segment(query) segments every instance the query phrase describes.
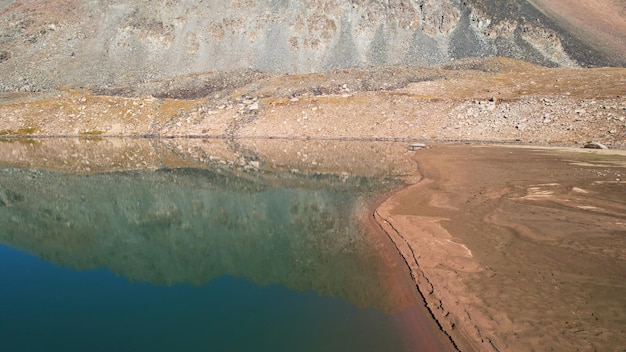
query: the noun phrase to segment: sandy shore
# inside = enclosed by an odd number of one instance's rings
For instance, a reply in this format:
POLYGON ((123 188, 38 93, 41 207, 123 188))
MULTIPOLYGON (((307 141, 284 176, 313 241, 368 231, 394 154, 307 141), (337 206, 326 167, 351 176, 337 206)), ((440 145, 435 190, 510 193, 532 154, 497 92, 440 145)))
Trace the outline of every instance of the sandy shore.
POLYGON ((552 350, 562 351, 585 350, 621 351, 626 343, 626 324, 622 313, 626 300, 626 156, 623 151, 604 153, 577 150, 457 145, 437 145, 430 149, 419 151, 415 156, 424 177, 422 181, 392 196, 376 210, 375 217, 393 241, 411 269, 411 273, 435 318, 462 350, 499 351, 552 350))

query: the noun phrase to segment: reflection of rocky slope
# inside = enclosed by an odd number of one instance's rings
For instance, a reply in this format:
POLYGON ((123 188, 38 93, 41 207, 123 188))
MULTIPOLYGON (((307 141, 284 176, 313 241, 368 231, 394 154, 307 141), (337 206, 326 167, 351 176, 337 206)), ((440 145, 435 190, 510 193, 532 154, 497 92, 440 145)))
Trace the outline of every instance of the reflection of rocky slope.
POLYGON ((366 231, 358 218, 373 196, 401 185, 401 177, 410 182, 415 168, 405 144, 375 143, 330 143, 281 141, 253 142, 243 145, 232 141, 115 139, 96 140, 48 139, 0 143, 0 165, 11 165, 0 168, 0 242, 26 250, 53 262, 80 269, 106 267, 132 279, 164 284, 179 282, 201 284, 225 274, 248 278, 259 284, 279 283, 298 290, 314 290, 322 294, 338 295, 359 305, 394 310, 410 303, 406 291, 392 289, 386 282, 404 271, 389 266, 398 265, 395 251, 388 255, 380 238, 366 231), (361 162, 369 155, 377 155, 368 163, 361 162))
POLYGON ((52 139, 14 139, 0 140, 0 163, 25 168, 53 169, 78 174, 139 170, 155 170, 163 168, 235 168, 241 171, 261 171, 284 173, 351 175, 368 178, 397 178, 412 183, 417 174, 416 165, 406 143, 354 141, 314 141, 276 140, 176 139, 66 138, 52 139))
POLYGON ((553 66, 624 64, 624 60, 608 57, 568 33, 526 1, 517 0, 502 2, 445 0, 348 1, 344 0, 309 1, 264 0, 149 2, 109 0, 105 1, 18 1, 0 1, 0 73, 3 77, 1 88, 11 90, 37 90, 65 85, 91 87, 125 83, 132 84, 152 79, 201 72, 252 68, 258 70, 296 73, 325 71, 343 67, 389 64, 430 65, 470 56, 505 56, 553 66))
POLYGON ((227 274, 247 278, 259 284, 282 284, 297 290, 313 290, 326 295, 338 295, 361 306, 373 306, 387 310, 398 309, 408 301, 383 285, 389 269, 381 264, 381 257, 374 244, 378 240, 366 232, 356 219, 368 194, 392 186, 373 179, 350 176, 314 176, 307 178, 293 174, 263 174, 252 171, 242 173, 225 167, 211 170, 191 169, 112 173, 76 176, 56 172, 7 168, 0 169, 0 241, 36 254, 47 260, 79 269, 106 267, 131 279, 163 284, 186 282, 200 285, 216 277, 227 274))

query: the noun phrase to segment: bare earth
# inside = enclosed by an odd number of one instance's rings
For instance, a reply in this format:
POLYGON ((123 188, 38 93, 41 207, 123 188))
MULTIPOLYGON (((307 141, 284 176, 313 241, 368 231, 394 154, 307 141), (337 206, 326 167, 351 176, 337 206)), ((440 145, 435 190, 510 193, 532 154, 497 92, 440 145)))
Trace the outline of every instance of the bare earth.
POLYGON ((626 296, 626 152, 603 153, 561 149, 452 145, 435 145, 429 150, 418 151, 415 157, 425 178, 421 182, 396 194, 378 208, 375 216, 408 262, 416 282, 438 320, 462 350, 493 351, 622 351, 626 343, 626 321, 623 314, 626 296))

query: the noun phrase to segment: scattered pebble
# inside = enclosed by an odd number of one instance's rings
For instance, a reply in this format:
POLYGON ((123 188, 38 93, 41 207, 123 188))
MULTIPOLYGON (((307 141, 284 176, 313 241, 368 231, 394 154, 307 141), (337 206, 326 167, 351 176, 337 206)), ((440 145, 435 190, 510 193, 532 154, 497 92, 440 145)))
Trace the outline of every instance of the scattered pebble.
POLYGON ((419 143, 409 144, 408 148, 410 151, 414 151, 424 149, 428 149, 428 148, 425 144, 419 143))
POLYGON ((596 142, 587 142, 583 147, 583 148, 592 149, 609 149, 608 147, 600 143, 596 142))

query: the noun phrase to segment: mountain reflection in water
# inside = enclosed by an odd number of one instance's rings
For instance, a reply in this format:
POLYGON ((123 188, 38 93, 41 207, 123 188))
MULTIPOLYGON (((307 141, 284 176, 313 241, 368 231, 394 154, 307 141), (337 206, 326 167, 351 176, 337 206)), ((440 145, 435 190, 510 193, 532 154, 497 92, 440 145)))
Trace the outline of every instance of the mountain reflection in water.
POLYGON ((105 267, 134 281, 144 281, 158 284, 191 283, 198 286, 224 274, 247 278, 258 284, 280 283, 297 290, 311 289, 324 295, 340 295, 362 306, 383 305, 385 292, 376 279, 378 264, 375 251, 367 242, 367 234, 355 217, 364 200, 364 195, 382 186, 364 178, 311 177, 287 175, 283 181, 292 184, 309 183, 300 189, 280 186, 280 178, 218 170, 185 169, 121 172, 91 175, 70 175, 40 170, 4 169, 2 173, 2 185, 11 205, 2 207, 2 242, 35 254, 48 261, 81 270, 105 267))
MULTIPOLYGON (((215 314, 216 307, 204 311, 207 297, 217 307, 228 307, 222 314, 236 320, 255 319, 282 304, 280 319, 294 319, 294 311, 311 325, 302 329, 315 331, 329 324, 329 316, 338 324, 327 331, 337 342, 352 338, 340 335, 339 326, 352 326, 352 335, 376 340, 396 349, 406 345, 390 327, 397 318, 387 314, 402 314, 416 304, 416 294, 394 280, 402 270, 382 239, 368 231, 362 218, 368 204, 377 196, 403 184, 398 177, 373 177, 341 172, 317 172, 269 170, 223 162, 169 167, 165 165, 156 170, 121 170, 77 173, 51 168, 17 168, 22 160, 3 160, 4 166, 0 167, 0 242, 35 255, 54 265, 54 270, 46 263, 33 264, 26 254, 7 247, 1 252, 5 267, 0 273, 13 290, 0 289, 2 302, 18 301, 10 306, 31 305, 34 310, 57 304, 54 300, 32 297, 19 300, 24 277, 32 276, 31 288, 41 286, 39 296, 47 297, 46 289, 56 296, 84 291, 71 305, 85 306, 96 317, 112 314, 93 308, 107 301, 92 298, 102 296, 141 303, 152 299, 162 303, 141 311, 135 304, 126 305, 127 313, 135 310, 136 324, 154 324, 146 315, 162 322, 170 317, 164 310, 178 310, 178 319, 202 320, 200 316, 215 314), (21 268, 35 268, 18 276, 7 268, 17 265, 21 268), (54 286, 42 285, 47 274, 59 279, 54 286), (363 324, 377 327, 377 333, 363 331, 363 324), (173 300, 162 300, 162 295, 179 297, 173 300), (320 315, 325 309, 330 313, 324 319, 320 315), (340 323, 342 318, 359 320, 340 323), (110 276, 108 270, 123 277, 110 276)), ((73 316, 69 307, 56 307, 48 323, 63 325, 63 316, 73 316)), ((14 312, 16 316, 0 318, 0 326, 18 328, 24 313, 14 312)), ((260 324, 280 326, 286 335, 299 336, 295 331, 289 332, 287 326, 300 326, 297 319, 287 324, 271 319, 260 324)), ((311 350, 341 348, 328 342, 311 350)), ((357 345, 343 345, 342 350, 356 349, 357 345)), ((373 348, 375 344, 363 341, 364 345, 373 348)), ((29 148, 46 148, 35 144, 29 148)), ((270 331, 256 328, 249 331, 270 331)))

